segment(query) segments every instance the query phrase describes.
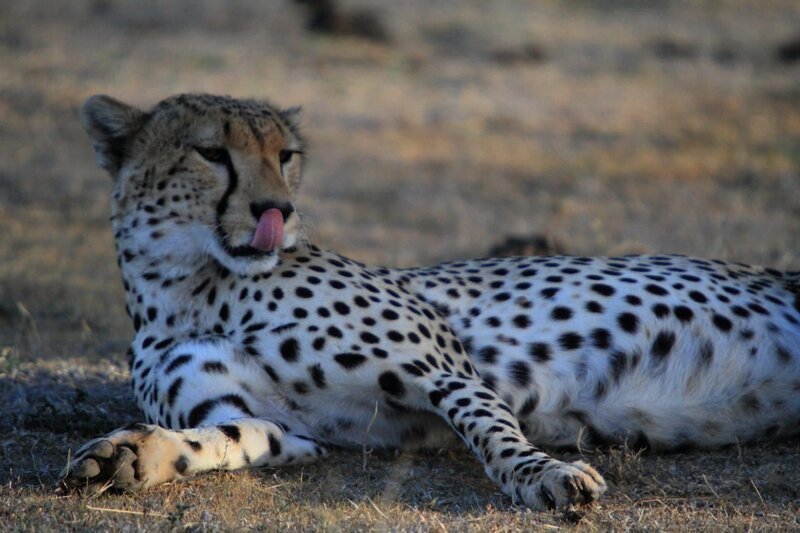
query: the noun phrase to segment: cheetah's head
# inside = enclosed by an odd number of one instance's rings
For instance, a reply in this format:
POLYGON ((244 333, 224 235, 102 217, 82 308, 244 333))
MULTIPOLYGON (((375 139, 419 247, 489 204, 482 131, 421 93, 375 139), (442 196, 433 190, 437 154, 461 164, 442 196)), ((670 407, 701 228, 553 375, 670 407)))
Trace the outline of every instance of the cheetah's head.
POLYGON ((268 272, 279 263, 279 250, 294 246, 299 236, 299 217, 293 205, 293 196, 300 182, 303 146, 297 127, 299 108, 280 110, 264 102, 198 94, 188 94, 168 98, 146 112, 106 96, 92 96, 84 103, 81 113, 84 126, 93 141, 98 163, 112 175, 115 183, 112 201, 112 219, 119 246, 134 256, 138 253, 163 262, 164 266, 195 263, 210 256, 229 270, 242 276, 268 272))

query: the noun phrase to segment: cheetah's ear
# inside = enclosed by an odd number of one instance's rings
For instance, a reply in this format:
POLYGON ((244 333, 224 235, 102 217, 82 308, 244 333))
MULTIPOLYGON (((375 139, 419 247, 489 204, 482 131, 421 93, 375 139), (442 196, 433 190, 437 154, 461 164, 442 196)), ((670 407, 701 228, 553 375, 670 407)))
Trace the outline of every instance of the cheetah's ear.
POLYGON ((141 110, 104 95, 94 95, 86 100, 81 109, 81 119, 84 127, 91 138, 96 155, 96 160, 99 166, 106 169, 114 178, 121 167, 126 154, 126 148, 129 141, 144 123, 145 115, 141 110))
POLYGON ((281 111, 279 113, 281 117, 294 132, 299 129, 300 124, 300 120, 303 112, 302 107, 298 106, 294 106, 281 111))

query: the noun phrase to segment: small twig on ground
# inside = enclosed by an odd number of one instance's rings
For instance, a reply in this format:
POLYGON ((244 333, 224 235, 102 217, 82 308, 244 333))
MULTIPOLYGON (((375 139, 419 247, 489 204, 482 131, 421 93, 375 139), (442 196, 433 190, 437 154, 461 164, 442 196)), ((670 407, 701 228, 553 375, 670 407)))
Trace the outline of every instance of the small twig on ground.
POLYGON ((379 508, 369 496, 366 496, 366 501, 370 503, 370 504, 384 519, 389 520, 389 517, 379 509, 379 508))
POLYGON ((367 446, 368 436, 372 426, 377 417, 378 413, 378 402, 376 401, 373 413, 371 418, 365 431, 362 446, 362 453, 363 461, 362 468, 365 473, 367 469, 368 455, 367 446))
POLYGON ((33 316, 22 302, 16 301, 16 306, 25 323, 29 328, 30 338, 35 345, 41 344, 41 339, 35 318, 33 316))
POLYGON ((711 485, 707 479, 706 475, 702 473, 702 477, 705 483, 714 495, 715 497, 720 498, 720 496, 719 495, 711 485))
POLYGON ((758 496, 761 503, 766 509, 767 505, 760 492, 757 486, 751 477, 749 480, 757 495, 758 496))
POLYGON ((164 518, 168 518, 168 515, 152 512, 146 512, 130 510, 119 509, 100 507, 91 506, 87 504, 86 508, 90 510, 96 511, 117 513, 124 514, 129 514, 145 516, 151 516, 164 518))

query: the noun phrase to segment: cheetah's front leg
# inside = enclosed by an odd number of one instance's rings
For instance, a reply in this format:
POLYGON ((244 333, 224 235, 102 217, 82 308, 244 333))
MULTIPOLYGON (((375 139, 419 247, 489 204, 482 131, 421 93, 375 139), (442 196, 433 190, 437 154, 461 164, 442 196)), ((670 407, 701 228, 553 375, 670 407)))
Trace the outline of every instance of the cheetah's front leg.
POLYGON ((231 470, 246 467, 269 466, 312 461, 326 454, 327 450, 311 437, 288 432, 286 426, 268 420, 255 418, 229 420, 225 424, 173 431, 148 424, 134 424, 89 442, 78 451, 74 458, 61 474, 61 485, 66 488, 95 492, 107 486, 119 490, 136 491, 162 483, 217 469, 231 470))
POLYGON ((583 462, 564 463, 549 456, 531 444, 523 434, 516 418, 506 403, 476 377, 467 377, 463 375, 441 374, 424 385, 428 392, 429 400, 484 464, 486 472, 514 501, 539 510, 592 503, 606 490, 606 483, 595 469, 583 462))

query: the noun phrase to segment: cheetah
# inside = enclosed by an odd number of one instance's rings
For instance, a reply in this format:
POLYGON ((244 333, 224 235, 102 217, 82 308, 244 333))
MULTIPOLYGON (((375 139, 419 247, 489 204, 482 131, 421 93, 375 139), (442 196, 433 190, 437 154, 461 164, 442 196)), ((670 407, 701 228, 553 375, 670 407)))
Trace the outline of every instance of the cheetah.
POLYGON ((800 418, 800 274, 718 261, 666 255, 599 258, 570 256, 465 260, 421 268, 396 269, 370 266, 317 247, 304 238, 294 199, 300 182, 305 148, 298 128, 299 108, 280 109, 267 102, 201 94, 169 97, 147 112, 103 95, 86 100, 80 112, 100 165, 113 176, 112 224, 129 314, 136 332, 129 350, 133 392, 146 420, 89 442, 79 450, 61 476, 62 488, 92 491, 104 486, 131 492, 212 470, 285 465, 318 460, 335 447, 360 446, 388 449, 453 446, 461 440, 483 464, 487 474, 513 502, 539 510, 592 504, 608 487, 599 473, 585 462, 561 462, 540 449, 618 443, 658 450, 710 447, 797 435, 800 418))

